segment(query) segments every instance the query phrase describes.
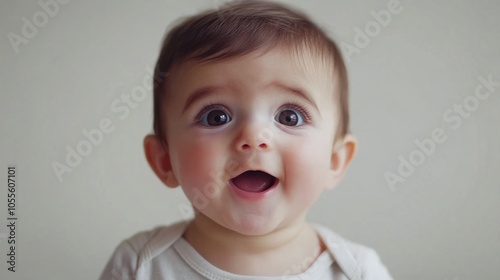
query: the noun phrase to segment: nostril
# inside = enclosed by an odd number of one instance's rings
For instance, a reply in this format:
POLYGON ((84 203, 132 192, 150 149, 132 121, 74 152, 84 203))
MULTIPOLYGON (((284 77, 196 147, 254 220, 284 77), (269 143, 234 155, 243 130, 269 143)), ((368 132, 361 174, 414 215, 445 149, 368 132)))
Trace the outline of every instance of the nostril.
MULTIPOLYGON (((252 146, 249 144, 243 144, 242 146, 241 144, 241 149, 244 150, 248 150, 252 149, 252 146)), ((258 145, 258 148, 263 149, 267 149, 268 145, 266 143, 262 143, 258 145)))

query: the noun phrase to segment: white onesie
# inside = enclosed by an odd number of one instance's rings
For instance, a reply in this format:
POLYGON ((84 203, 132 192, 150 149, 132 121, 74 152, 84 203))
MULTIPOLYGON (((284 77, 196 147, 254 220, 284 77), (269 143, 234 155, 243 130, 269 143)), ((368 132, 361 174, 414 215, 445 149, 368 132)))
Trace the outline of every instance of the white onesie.
MULTIPOLYGON (((393 280, 385 267, 381 262, 375 250, 348 241, 326 228, 315 224, 314 227, 327 248, 314 262, 307 270, 299 274, 293 274, 295 268, 291 267, 283 276, 246 276, 233 274, 222 270, 212 265, 199 254, 182 236, 189 222, 179 222, 171 225, 159 227, 149 231, 140 232, 119 244, 105 268, 100 278, 102 280, 125 280, 129 279, 140 280, 152 279, 156 280, 165 279, 187 279, 191 280, 206 279, 220 280, 224 279, 239 280, 290 280, 294 279, 329 280, 393 280)), ((299 269, 302 264, 297 264, 299 269)))

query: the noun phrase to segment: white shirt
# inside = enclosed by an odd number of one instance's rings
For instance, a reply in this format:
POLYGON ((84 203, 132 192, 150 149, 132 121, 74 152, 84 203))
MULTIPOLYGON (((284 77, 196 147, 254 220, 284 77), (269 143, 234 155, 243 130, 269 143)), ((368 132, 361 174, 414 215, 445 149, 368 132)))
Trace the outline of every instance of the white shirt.
POLYGON ((304 279, 319 280, 393 280, 380 260, 376 252, 369 248, 347 241, 328 229, 318 225, 314 226, 327 248, 304 272, 296 275, 294 271, 302 271, 307 262, 293 267, 282 276, 248 276, 238 275, 224 271, 212 265, 199 254, 182 236, 188 223, 184 222, 180 222, 167 226, 158 227, 152 230, 138 233, 130 238, 121 242, 106 266, 101 276, 100 280, 113 280, 117 279, 124 280, 132 279, 137 280, 183 279, 196 280, 200 279, 221 280, 229 279, 234 280, 300 280, 304 279))

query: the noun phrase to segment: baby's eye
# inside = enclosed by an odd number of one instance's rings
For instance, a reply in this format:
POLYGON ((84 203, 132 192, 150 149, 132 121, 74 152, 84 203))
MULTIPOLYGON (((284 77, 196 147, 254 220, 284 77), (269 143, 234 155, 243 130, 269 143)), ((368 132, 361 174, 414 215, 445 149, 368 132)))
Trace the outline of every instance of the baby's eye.
POLYGON ((200 120, 201 123, 207 126, 220 126, 225 124, 231 121, 231 119, 229 115, 224 111, 219 109, 214 109, 204 113, 201 117, 200 120))
POLYGON ((284 125, 289 126, 299 126, 303 124, 304 120, 302 115, 300 112, 296 112, 296 110, 289 109, 285 109, 285 110, 280 111, 276 117, 275 116, 275 120, 284 125))

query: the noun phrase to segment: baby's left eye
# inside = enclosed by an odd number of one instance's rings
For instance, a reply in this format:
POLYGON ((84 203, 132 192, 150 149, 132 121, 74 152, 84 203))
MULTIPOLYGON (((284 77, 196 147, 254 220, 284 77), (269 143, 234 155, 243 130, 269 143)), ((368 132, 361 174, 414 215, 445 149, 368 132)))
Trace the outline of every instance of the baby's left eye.
POLYGON ((301 113, 291 109, 285 109, 281 111, 276 115, 275 120, 284 125, 289 126, 298 126, 302 125, 304 121, 303 117, 301 113))

